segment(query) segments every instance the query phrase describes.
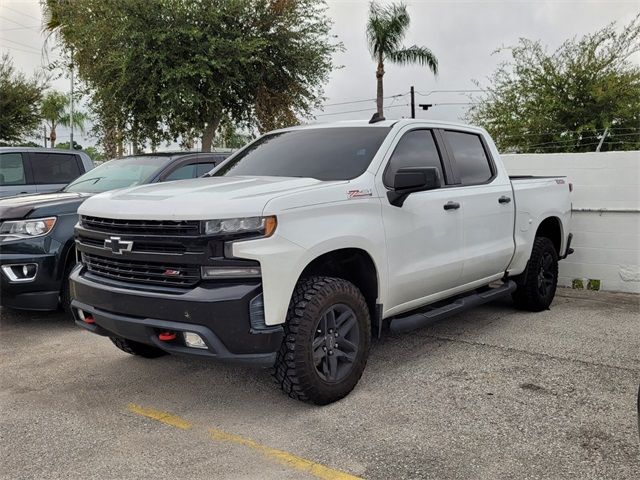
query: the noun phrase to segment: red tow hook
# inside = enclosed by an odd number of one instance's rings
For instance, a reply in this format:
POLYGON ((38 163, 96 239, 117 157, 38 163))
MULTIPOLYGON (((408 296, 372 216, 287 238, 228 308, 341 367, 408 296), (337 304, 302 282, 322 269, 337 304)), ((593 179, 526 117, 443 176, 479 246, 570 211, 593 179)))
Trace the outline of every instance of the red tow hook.
POLYGON ((177 332, 167 331, 162 331, 158 336, 159 340, 162 341, 171 341, 175 340, 177 336, 177 332))

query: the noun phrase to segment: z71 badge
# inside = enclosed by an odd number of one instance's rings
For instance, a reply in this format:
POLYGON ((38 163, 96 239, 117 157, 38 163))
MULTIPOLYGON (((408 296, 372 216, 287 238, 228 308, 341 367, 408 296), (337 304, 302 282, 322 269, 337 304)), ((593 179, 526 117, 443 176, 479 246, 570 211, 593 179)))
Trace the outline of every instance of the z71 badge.
POLYGON ((347 191, 347 198, 350 199, 362 197, 368 197, 372 196, 372 190, 370 189, 359 189, 355 190, 351 190, 347 191))

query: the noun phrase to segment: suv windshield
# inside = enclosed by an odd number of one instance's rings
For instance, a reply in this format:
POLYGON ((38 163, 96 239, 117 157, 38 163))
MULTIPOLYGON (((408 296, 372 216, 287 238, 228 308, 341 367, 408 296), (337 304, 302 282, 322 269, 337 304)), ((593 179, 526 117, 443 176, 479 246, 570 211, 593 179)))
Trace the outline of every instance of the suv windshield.
POLYGON ((213 172, 212 176, 264 176, 307 177, 325 181, 332 180, 350 180, 364 173, 391 127, 344 127, 342 128, 319 128, 295 130, 265 135, 223 164, 217 171, 213 172))
POLYGON ((91 170, 78 178, 63 189, 63 191, 68 192, 99 193, 110 190, 128 187, 146 183, 166 164, 170 161, 170 157, 146 156, 133 157, 111 160, 91 170))

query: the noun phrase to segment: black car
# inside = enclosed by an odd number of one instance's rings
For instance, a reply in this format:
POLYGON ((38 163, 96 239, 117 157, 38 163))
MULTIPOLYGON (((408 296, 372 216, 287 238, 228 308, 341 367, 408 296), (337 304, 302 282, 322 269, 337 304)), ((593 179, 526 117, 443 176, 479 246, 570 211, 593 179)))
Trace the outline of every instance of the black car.
POLYGON ((109 161, 84 174, 58 192, 45 194, 27 195, 0 199, 0 306, 30 310, 54 310, 60 306, 67 309, 69 304, 68 275, 75 262, 74 227, 78 220, 77 211, 82 202, 91 195, 110 190, 144 184, 194 178, 202 176, 227 157, 230 153, 182 153, 137 155, 109 161))

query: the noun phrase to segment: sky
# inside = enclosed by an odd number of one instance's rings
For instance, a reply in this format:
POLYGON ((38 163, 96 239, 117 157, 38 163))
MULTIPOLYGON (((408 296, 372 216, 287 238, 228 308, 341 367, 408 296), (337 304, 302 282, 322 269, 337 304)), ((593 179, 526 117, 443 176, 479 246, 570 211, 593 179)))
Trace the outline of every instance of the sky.
MULTIPOLYGON (((406 0, 412 22, 405 43, 408 47, 413 44, 429 47, 439 60, 439 73, 436 78, 425 68, 387 65, 384 81, 385 96, 399 96, 385 101, 385 116, 390 119, 410 116, 408 89, 413 85, 416 91, 416 104, 429 103, 435 105, 427 111, 417 110, 416 117, 452 121, 462 121, 473 95, 479 95, 474 80, 482 87, 499 63, 508 59, 506 52, 494 53, 499 47, 515 45, 519 38, 539 39, 553 51, 566 39, 592 32, 615 21, 620 27, 630 22, 640 11, 640 2, 636 0, 448 0, 406 0)), ((366 43, 365 30, 369 0, 327 0, 328 15, 334 23, 333 32, 344 45, 345 51, 334 56, 335 63, 343 67, 334 71, 325 87, 325 108, 315 112, 317 122, 370 118, 375 110, 375 62, 371 59, 366 43)), ((41 33, 41 10, 38 0, 0 0, 0 51, 10 53, 17 68, 29 75, 59 56, 52 43, 45 47, 45 35, 41 33)), ((52 83, 52 88, 69 92, 69 79, 61 78, 52 83)), ((75 140, 85 146, 94 144, 92 137, 75 132, 75 140)), ((58 141, 68 141, 69 131, 62 127, 58 132, 58 141)))

